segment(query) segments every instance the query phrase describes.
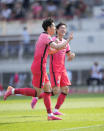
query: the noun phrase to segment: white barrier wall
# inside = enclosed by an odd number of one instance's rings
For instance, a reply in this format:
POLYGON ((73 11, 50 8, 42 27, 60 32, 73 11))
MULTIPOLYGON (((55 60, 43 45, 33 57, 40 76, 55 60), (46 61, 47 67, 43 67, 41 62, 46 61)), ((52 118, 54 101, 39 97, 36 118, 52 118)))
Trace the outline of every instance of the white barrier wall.
MULTIPOLYGON (((66 65, 67 69, 69 68, 73 70, 80 70, 85 69, 83 70, 89 69, 92 65, 94 61, 97 61, 104 66, 104 28, 100 25, 104 25, 103 24, 104 19, 100 18, 102 19, 84 19, 80 21, 80 22, 76 20, 72 21, 65 21, 65 22, 68 26, 68 32, 71 32, 73 29, 74 34, 74 38, 70 44, 71 46, 71 50, 76 53, 76 56, 74 60, 70 63, 69 64, 66 60, 66 65)), ((41 25, 42 21, 30 21, 26 23, 14 22, 8 22, 10 23, 2 22, 0 24, 0 35, 15 35, 19 34, 20 36, 23 27, 26 25, 27 26, 30 33, 31 34, 40 34, 41 31, 42 33, 42 29, 41 25)), ((19 54, 19 58, 15 59, 12 59, 12 57, 7 59, 0 59, 0 72, 17 71, 30 71, 30 67, 33 59, 33 57, 29 59, 27 64, 27 60, 21 57, 21 60, 19 54)), ((1 36, 0 41, 2 44, 3 42, 3 40, 1 36)), ((17 41, 20 39, 16 39, 15 37, 15 41, 17 41)), ((5 37, 4 39, 4 44, 5 42, 5 37)), ((12 39, 13 38, 14 40, 14 37, 10 38, 12 39)), ((57 22, 58 24, 58 21, 57 22)))

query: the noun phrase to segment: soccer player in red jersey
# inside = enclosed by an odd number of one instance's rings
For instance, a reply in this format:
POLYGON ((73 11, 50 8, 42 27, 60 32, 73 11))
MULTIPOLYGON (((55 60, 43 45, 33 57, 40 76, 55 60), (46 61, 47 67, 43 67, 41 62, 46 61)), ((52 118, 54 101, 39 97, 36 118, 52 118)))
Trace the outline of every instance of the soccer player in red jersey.
MULTIPOLYGON (((63 103, 65 99, 67 94, 68 94, 69 90, 68 86, 71 85, 71 82, 69 81, 67 73, 65 67, 65 56, 67 53, 68 59, 68 61, 72 60, 75 56, 75 54, 70 51, 70 46, 68 45, 67 44, 66 48, 63 49, 59 51, 57 51, 51 48, 48 53, 51 54, 50 57, 50 73, 51 83, 53 91, 54 96, 55 95, 59 93, 60 92, 60 88, 61 88, 61 92, 57 100, 57 103, 53 112, 56 115, 61 115, 63 114, 58 111, 61 106, 63 103)), ((61 43, 66 41, 63 37, 65 36, 66 32, 66 24, 62 23, 60 23, 56 26, 57 32, 57 37, 53 37, 53 40, 58 42, 58 44, 62 44, 61 43)), ((36 98, 33 98, 33 107, 34 105, 34 99, 36 98)))
MULTIPOLYGON (((51 105, 51 98, 50 100, 51 92, 50 84, 46 71, 46 67, 48 52, 50 47, 56 49, 56 50, 60 50, 66 47, 67 44, 68 46, 69 41, 73 38, 72 34, 70 35, 69 35, 68 39, 60 44, 58 44, 52 40, 52 35, 54 35, 56 27, 55 26, 54 22, 51 18, 47 18, 49 19, 44 20, 42 26, 45 32, 41 33, 41 34, 38 39, 36 43, 36 45, 34 55, 34 59, 32 64, 31 69, 33 76, 32 84, 33 84, 34 89, 28 88, 23 88, 15 89, 10 86, 8 88, 4 96, 4 100, 6 100, 8 96, 12 95, 13 94, 21 94, 23 95, 36 97, 37 95, 37 100, 41 95, 41 91, 44 86, 44 96, 43 94, 44 104, 45 104, 48 115, 48 120, 61 120, 61 118, 55 117, 52 112, 51 105)), ((36 98, 35 101, 36 102, 37 102, 36 98)))
MULTIPOLYGON (((75 56, 75 54, 70 51, 70 46, 69 44, 63 49, 58 51, 57 53, 50 55, 50 79, 53 92, 54 95, 59 94, 56 105, 55 104, 55 108, 53 112, 54 115, 61 115, 63 114, 58 111, 63 103, 66 97, 69 92, 69 87, 67 87, 71 85, 70 79, 69 81, 67 73, 65 66, 65 55, 67 55, 68 59, 66 60, 72 60, 75 56), (61 92, 59 95, 60 90, 61 92)), ((60 23, 56 26, 56 30, 57 36, 53 38, 55 42, 55 39, 58 39, 58 43, 59 45, 67 40, 64 39, 64 35, 65 37, 67 27, 66 24, 65 24, 61 22, 62 23, 60 23)))

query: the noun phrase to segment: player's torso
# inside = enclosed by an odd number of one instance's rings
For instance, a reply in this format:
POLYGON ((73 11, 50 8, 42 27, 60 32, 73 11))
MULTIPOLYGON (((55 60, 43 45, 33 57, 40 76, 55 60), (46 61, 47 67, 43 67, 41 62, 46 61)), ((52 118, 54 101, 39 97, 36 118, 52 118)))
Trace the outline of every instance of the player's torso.
MULTIPOLYGON (((56 72, 61 72, 65 70, 65 60, 66 48, 61 50, 60 50, 56 53, 52 55, 50 55, 50 71, 54 70, 52 71, 56 72)), ((64 38, 63 40, 58 42, 58 44, 60 44, 66 41, 65 40, 64 38)))
POLYGON ((45 38, 48 37, 48 34, 42 33, 39 38, 37 42, 36 43, 34 55, 34 59, 31 67, 33 71, 34 70, 36 72, 40 72, 41 70, 46 71, 46 66, 48 54, 49 45, 46 43, 45 38))

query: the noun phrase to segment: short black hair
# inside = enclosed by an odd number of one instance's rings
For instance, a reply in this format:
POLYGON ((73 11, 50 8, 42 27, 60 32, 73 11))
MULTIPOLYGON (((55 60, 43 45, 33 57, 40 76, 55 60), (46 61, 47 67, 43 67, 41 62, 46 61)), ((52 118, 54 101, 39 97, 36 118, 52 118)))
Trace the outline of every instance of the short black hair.
POLYGON ((65 25, 67 28, 67 25, 65 23, 61 22, 56 26, 56 29, 59 29, 60 26, 65 25))
POLYGON ((52 25, 53 21, 54 22, 52 18, 48 18, 44 20, 42 24, 42 28, 43 26, 44 31, 47 31, 48 27, 52 25))

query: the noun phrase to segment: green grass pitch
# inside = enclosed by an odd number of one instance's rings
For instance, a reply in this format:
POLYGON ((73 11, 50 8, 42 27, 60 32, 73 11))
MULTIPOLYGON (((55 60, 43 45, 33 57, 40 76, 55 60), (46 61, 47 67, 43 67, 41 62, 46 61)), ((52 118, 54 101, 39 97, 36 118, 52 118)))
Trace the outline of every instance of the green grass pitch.
MULTIPOLYGON (((104 94, 76 94, 72 95, 68 95, 66 100, 62 106, 60 110, 64 115, 60 117, 64 120, 56 121, 48 121, 47 119, 47 115, 44 104, 43 105, 43 100, 39 100, 34 110, 32 110, 30 106, 31 98, 32 97, 18 96, 13 96, 8 98, 7 101, 3 101, 3 98, 0 98, 0 131, 104 131, 104 94)), ((56 98, 58 97, 52 97, 52 108, 54 108, 56 102, 56 98)))

